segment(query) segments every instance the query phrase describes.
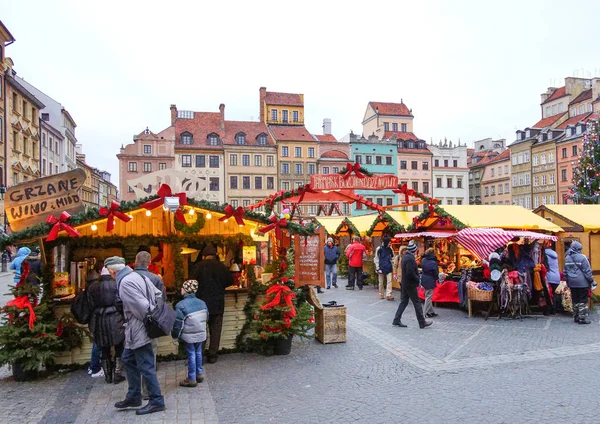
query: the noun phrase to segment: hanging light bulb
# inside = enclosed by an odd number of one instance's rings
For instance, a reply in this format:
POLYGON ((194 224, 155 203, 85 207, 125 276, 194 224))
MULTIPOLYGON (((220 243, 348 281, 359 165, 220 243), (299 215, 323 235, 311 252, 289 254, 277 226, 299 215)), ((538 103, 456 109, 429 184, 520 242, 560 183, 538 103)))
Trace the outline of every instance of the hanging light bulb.
POLYGON ((151 216, 152 214, 150 210, 147 210, 146 212, 146 216, 151 216))
POLYGON ((212 214, 209 212, 207 212, 205 216, 206 219, 210 219, 212 218, 212 214))
POLYGON ((97 231, 97 226, 96 224, 92 224, 91 226, 91 230, 93 231, 97 231))
POLYGON ((193 215, 195 214, 195 210, 193 209, 194 208, 190 209, 188 213, 190 214, 188 215, 193 215))
POLYGON ((133 220, 133 216, 134 215, 130 214, 128 215, 131 220, 133 220))
POLYGON ((166 206, 163 206, 163 211, 167 211, 170 209, 166 206))
POLYGON ((228 223, 228 219, 224 219, 226 220, 223 220, 223 223, 228 223))
POLYGON ((116 223, 116 222, 113 218, 113 227, 116 223))

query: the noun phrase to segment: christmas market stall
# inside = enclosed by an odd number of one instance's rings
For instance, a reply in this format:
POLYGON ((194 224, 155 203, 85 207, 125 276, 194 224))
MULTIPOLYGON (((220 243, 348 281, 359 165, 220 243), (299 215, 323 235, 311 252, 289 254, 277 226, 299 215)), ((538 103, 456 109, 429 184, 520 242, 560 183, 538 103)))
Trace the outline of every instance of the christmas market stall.
MULTIPOLYGON (((291 234, 308 237, 315 232, 312 223, 299 224, 273 213, 269 216, 229 205, 218 206, 211 202, 188 199, 184 193, 172 193, 169 185, 163 184, 155 196, 132 202, 112 202, 107 208, 84 208, 78 193, 85 175, 72 171, 12 187, 7 195, 6 212, 14 233, 1 241, 3 247, 39 246, 44 265, 39 288, 31 289, 32 308, 28 317, 37 324, 28 331, 37 333, 31 337, 42 340, 53 329, 58 336, 67 327, 77 329, 69 312, 71 300, 85 288, 87 273, 93 268, 100 269, 105 258, 116 255, 124 257, 127 263, 132 264, 140 248, 149 249, 152 259, 151 269, 162 276, 170 299, 177 300, 180 288, 193 264, 200 259, 200 251, 209 245, 216 249, 218 257, 232 272, 234 284, 226 289, 225 310, 221 342, 221 349, 239 349, 240 333, 249 329, 251 317, 249 312, 258 293, 265 293, 271 285, 280 285, 282 276, 278 274, 265 285, 256 283, 264 267, 276 258, 277 269, 285 269, 288 263, 272 253, 290 246, 291 234), (35 318, 38 311, 51 311, 35 318)), ((59 364, 82 363, 89 361, 91 344, 85 336, 71 345, 71 350, 60 353, 60 346, 38 358, 40 365, 54 362, 59 364)), ((158 355, 177 354, 177 348, 167 336, 159 339, 158 355)), ((292 327, 299 331, 309 325, 306 309, 298 308, 299 315, 307 322, 292 327)), ((26 317, 26 308, 5 310, 18 317, 26 317)), ((0 362, 13 364, 20 359, 0 358, 0 362)), ((0 334, 0 345, 7 346, 2 339, 0 334)), ((290 308, 284 305, 283 310, 289 312, 290 308)))

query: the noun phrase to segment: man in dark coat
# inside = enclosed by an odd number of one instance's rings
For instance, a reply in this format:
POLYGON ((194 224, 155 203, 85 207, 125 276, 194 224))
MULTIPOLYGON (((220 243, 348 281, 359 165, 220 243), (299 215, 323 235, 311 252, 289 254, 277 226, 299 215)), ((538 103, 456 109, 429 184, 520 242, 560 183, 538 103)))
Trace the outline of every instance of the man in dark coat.
POLYGON ((29 273, 26 281, 32 285, 39 286, 41 282, 42 270, 42 263, 39 248, 35 248, 25 260, 29 263, 29 273))
POLYGON ((227 267, 216 258, 216 249, 212 246, 207 246, 201 252, 203 260, 196 264, 194 266, 190 272, 190 279, 198 280, 199 284, 196 296, 205 302, 207 306, 209 314, 208 325, 210 337, 210 345, 208 349, 207 362, 212 364, 217 362, 218 357, 217 353, 219 349, 223 318, 225 298, 225 289, 233 284, 233 278, 227 267))
POLYGON ((423 312, 421 303, 418 295, 417 288, 420 280, 415 255, 419 247, 411 240, 401 261, 402 276, 401 287, 401 301, 392 324, 401 327, 408 327, 400 321, 404 311, 407 306, 410 299, 412 301, 420 328, 425 328, 431 325, 432 321, 426 321, 423 312))

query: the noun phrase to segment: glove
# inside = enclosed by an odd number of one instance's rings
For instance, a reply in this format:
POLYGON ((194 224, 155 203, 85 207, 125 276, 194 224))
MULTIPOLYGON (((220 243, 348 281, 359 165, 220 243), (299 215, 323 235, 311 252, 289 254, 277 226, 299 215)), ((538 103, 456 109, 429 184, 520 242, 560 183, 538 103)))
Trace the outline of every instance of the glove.
POLYGON ((591 290, 593 291, 595 290, 597 286, 597 282, 593 281, 591 284, 591 290))

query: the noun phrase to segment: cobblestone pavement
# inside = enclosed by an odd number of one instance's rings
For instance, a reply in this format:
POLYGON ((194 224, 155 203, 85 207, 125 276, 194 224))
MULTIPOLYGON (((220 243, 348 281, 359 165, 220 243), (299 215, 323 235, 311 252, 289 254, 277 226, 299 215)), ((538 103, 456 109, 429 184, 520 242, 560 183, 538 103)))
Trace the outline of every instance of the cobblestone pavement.
POLYGON ((599 315, 593 313, 591 326, 578 326, 566 315, 531 318, 522 321, 468 318, 466 312, 450 307, 435 309, 439 314, 432 327, 420 330, 411 305, 402 317, 408 328, 392 327, 391 322, 399 301, 380 301, 377 291, 370 286, 361 291, 345 291, 341 281, 340 289, 329 290, 320 297, 323 302, 333 300, 348 306, 347 343, 323 345, 313 340, 295 340, 290 356, 264 357, 248 354, 221 355, 217 364, 206 364, 206 381, 194 389, 179 388, 176 383, 186 375, 183 361, 159 364, 159 378, 168 404, 165 413, 136 418, 133 412, 115 411, 111 405, 125 394, 125 383, 117 386, 90 379, 81 371, 34 383, 15 383, 8 379, 0 382, 0 423, 35 422, 60 423, 147 422, 296 423, 498 423, 598 423, 596 394, 600 391, 596 362, 600 348, 599 315))

